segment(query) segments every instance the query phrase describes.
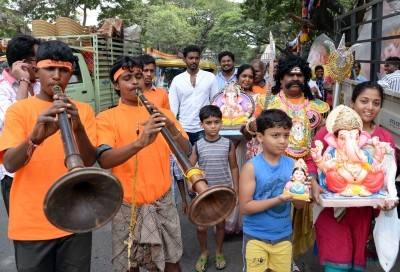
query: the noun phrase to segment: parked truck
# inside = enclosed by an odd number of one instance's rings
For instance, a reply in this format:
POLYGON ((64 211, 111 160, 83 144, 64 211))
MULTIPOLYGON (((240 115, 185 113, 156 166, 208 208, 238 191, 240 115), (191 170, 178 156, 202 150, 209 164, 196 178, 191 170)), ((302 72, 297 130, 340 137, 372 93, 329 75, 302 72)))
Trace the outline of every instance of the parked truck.
POLYGON ((117 58, 123 55, 129 55, 136 56, 142 54, 142 48, 140 43, 128 40, 107 37, 96 34, 87 34, 89 35, 66 36, 61 36, 39 37, 46 40, 59 40, 69 45, 73 50, 75 58, 75 62, 73 65, 74 73, 65 91, 68 96, 76 100, 88 103, 92 106, 96 114, 104 110, 117 105, 119 98, 115 92, 112 83, 109 78, 109 70, 111 66, 117 58))

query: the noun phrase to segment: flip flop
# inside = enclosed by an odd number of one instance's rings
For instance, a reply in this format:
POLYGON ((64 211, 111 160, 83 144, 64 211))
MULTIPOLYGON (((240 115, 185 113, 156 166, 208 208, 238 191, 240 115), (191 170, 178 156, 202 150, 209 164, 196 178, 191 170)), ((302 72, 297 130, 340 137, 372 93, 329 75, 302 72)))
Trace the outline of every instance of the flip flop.
POLYGON ((200 256, 197 261, 196 263, 195 270, 197 272, 202 272, 206 271, 208 263, 208 256, 204 257, 206 256, 200 256))
POLYGON ((223 270, 226 266, 226 261, 223 254, 219 254, 215 256, 215 266, 217 270, 223 270))

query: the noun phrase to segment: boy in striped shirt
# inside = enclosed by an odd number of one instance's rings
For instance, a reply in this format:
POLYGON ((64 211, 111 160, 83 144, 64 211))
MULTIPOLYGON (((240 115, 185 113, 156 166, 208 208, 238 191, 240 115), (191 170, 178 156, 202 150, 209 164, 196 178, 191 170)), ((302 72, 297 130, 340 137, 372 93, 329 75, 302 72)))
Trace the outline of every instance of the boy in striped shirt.
MULTIPOLYGON (((201 108, 199 113, 200 121, 200 125, 204 130, 206 136, 195 143, 190 159, 191 163, 194 165, 198 162, 200 168, 205 171, 205 176, 209 186, 222 185, 233 187, 236 193, 238 193, 238 188, 239 172, 236 157, 236 152, 232 141, 219 135, 222 124, 222 113, 218 106, 208 105, 201 108)), ((207 227, 203 227, 197 226, 197 233, 202 253, 198 259, 196 265, 196 272, 205 271, 207 267, 209 254, 207 246, 207 227)), ((216 225, 216 234, 215 265, 216 269, 219 270, 226 268, 226 262, 222 252, 222 248, 225 232, 225 220, 216 225)))

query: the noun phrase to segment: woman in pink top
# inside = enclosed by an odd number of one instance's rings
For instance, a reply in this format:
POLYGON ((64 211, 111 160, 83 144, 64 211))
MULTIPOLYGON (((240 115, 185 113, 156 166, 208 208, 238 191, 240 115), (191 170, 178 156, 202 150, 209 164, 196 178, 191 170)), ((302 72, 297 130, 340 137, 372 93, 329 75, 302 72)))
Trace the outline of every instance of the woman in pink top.
MULTIPOLYGON (((320 264, 324 266, 325 271, 329 272, 336 271, 342 271, 365 270, 366 266, 366 245, 370 229, 370 223, 375 214, 373 207, 352 207, 347 209, 342 218, 335 216, 333 208, 323 208, 316 219, 314 217, 316 235, 316 239, 320 264)), ((388 142, 393 149, 395 149, 394 139, 390 133, 375 123, 374 120, 378 114, 382 106, 383 98, 383 90, 381 86, 375 83, 368 82, 364 82, 355 87, 352 94, 350 105, 360 116, 363 122, 363 130, 369 133, 372 137, 377 136, 381 142, 388 142)), ((309 173, 312 177, 312 195, 315 201, 319 204, 319 194, 325 191, 318 183, 317 178, 318 176, 317 167, 310 155, 307 159, 307 164, 309 173)), ((316 133, 312 147, 315 147, 314 142, 319 139, 324 145, 323 153, 328 145, 323 137, 328 133, 325 126, 316 133)), ((378 208, 385 210, 394 208, 394 206, 385 205, 378 208)))

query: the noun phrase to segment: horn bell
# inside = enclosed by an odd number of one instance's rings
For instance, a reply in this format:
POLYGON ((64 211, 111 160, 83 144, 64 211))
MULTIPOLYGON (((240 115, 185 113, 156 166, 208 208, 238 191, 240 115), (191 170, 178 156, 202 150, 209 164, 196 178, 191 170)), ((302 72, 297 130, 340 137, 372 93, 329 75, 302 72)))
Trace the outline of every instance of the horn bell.
POLYGON ((54 225, 62 230, 74 233, 82 233, 89 232, 101 227, 110 221, 115 215, 121 206, 123 198, 123 189, 119 180, 112 174, 109 171, 93 167, 87 167, 71 171, 59 178, 51 187, 46 195, 44 203, 44 212, 48 220, 54 225))
POLYGON ((192 202, 189 208, 189 212, 188 213, 190 221, 194 224, 203 227, 207 227, 215 225, 221 222, 227 218, 231 213, 236 205, 236 201, 237 197, 235 191, 231 188, 227 186, 221 185, 216 185, 218 186, 213 186, 201 192, 192 202))

